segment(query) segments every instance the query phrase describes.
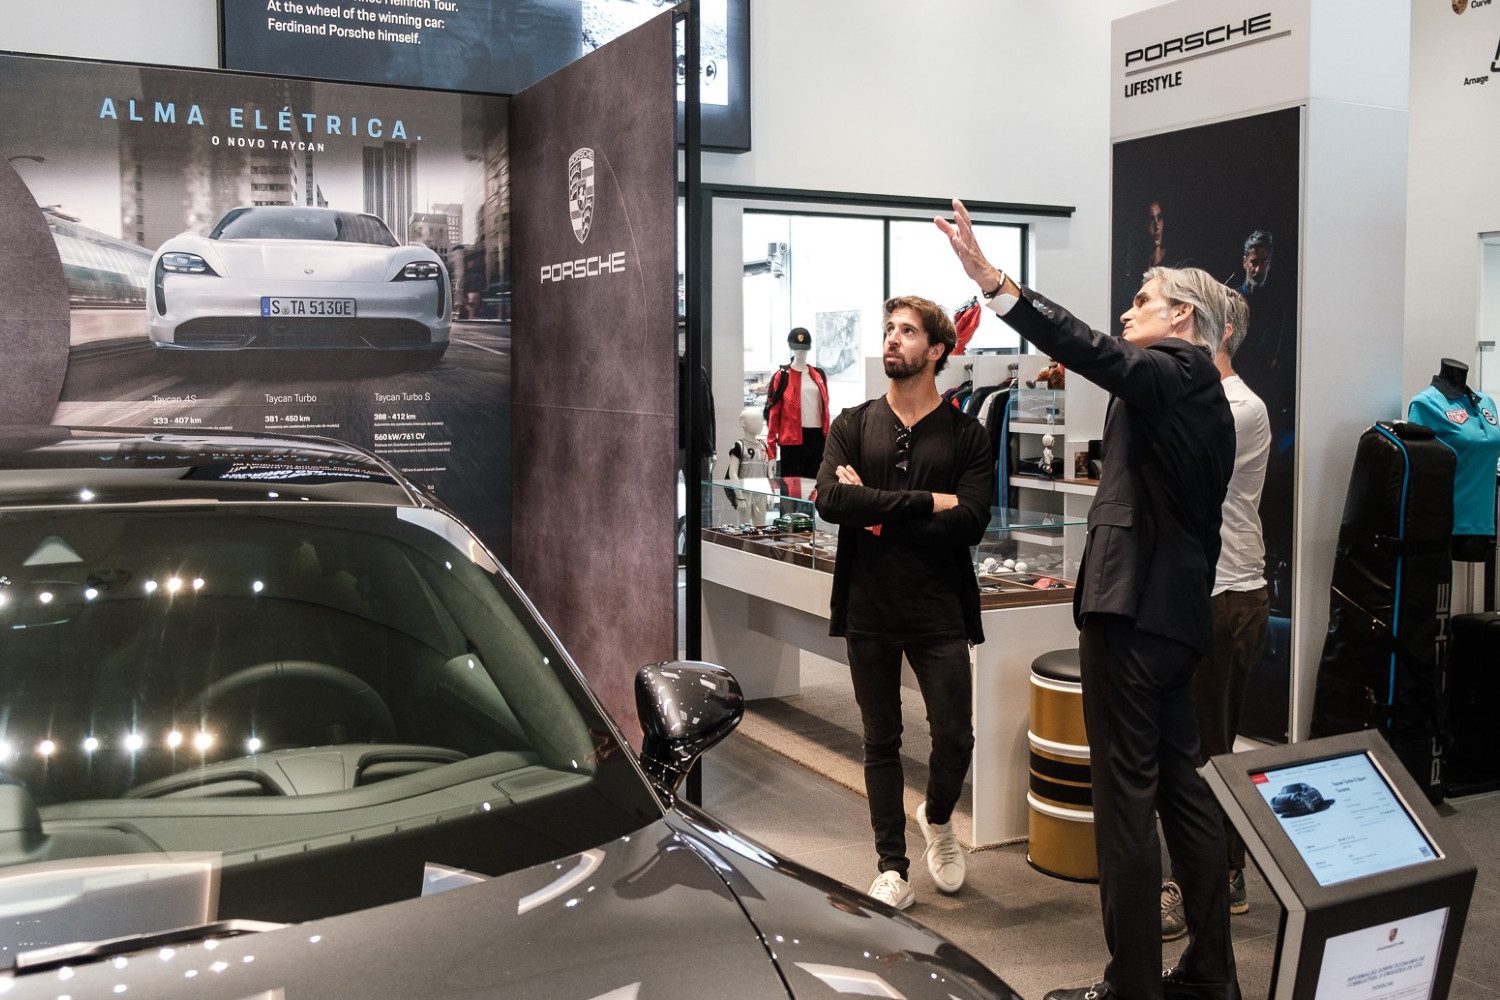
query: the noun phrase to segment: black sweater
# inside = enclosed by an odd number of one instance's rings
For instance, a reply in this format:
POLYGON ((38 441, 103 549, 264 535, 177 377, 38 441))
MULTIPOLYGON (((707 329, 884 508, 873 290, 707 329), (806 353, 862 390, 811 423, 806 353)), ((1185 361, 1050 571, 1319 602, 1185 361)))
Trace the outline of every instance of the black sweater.
POLYGON ((830 635, 845 636, 849 626, 849 598, 860 552, 878 552, 881 546, 903 546, 909 554, 914 552, 941 575, 944 590, 958 596, 964 633, 972 643, 983 642, 978 588, 969 547, 979 543, 990 518, 990 503, 995 491, 995 467, 984 428, 976 419, 945 403, 915 425, 910 476, 896 473, 893 454, 875 438, 883 439, 896 420, 883 396, 844 411, 832 424, 817 481, 816 506, 821 517, 840 526, 834 570, 830 635), (934 514, 931 495, 936 492, 957 494, 957 507, 934 514), (866 485, 850 486, 839 483, 835 470, 842 465, 852 465, 866 485), (882 525, 878 541, 864 532, 870 525, 882 525), (936 445, 951 450, 930 462, 936 445))

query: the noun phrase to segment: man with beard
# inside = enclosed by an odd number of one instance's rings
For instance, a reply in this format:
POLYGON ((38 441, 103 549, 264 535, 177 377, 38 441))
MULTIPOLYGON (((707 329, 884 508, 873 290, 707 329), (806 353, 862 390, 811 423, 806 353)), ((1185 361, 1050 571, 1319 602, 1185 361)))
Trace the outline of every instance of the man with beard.
POLYGON ((935 380, 956 343, 956 331, 946 312, 930 300, 906 295, 885 302, 884 368, 890 382, 887 394, 842 412, 831 426, 817 483, 818 515, 840 526, 834 569, 830 634, 845 638, 855 696, 863 724, 865 780, 880 872, 869 895, 901 910, 914 903, 905 844, 904 779, 901 757, 901 663, 904 656, 916 675, 926 708, 932 743, 926 796, 916 815, 927 842, 926 863, 937 889, 951 894, 963 885, 966 861, 953 833, 951 816, 970 764, 974 742, 971 713, 971 645, 982 641, 978 588, 969 549, 979 542, 988 523, 996 469, 985 429, 977 420, 942 402, 935 380))
POLYGON ((1074 596, 1085 720, 1089 744, 1103 926, 1110 959, 1100 984, 1046 993, 1046 1000, 1240 1000, 1229 930, 1223 815, 1195 766, 1199 742, 1193 695, 1194 667, 1212 648, 1210 594, 1220 550, 1221 510, 1237 453, 1234 423, 1213 359, 1223 335, 1223 290, 1214 277, 1199 269, 1150 268, 1122 320, 1120 338, 1092 330, 1061 307, 1013 281, 984 257, 963 204, 954 200, 954 221, 934 220, 991 309, 1040 350, 1112 394, 1103 428, 1103 472, 1092 507, 1074 596), (1157 814, 1181 884, 1189 945, 1176 967, 1163 974, 1158 909, 1162 889, 1157 814))

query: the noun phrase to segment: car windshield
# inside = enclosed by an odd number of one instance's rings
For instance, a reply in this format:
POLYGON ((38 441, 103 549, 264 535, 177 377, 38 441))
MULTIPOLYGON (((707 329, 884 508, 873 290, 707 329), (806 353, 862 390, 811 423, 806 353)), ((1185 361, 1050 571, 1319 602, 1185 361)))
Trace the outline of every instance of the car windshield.
POLYGON ((268 206, 251 208, 237 208, 227 213, 208 236, 215 240, 304 240, 367 244, 396 248, 399 244, 384 223, 377 216, 325 209, 268 206))
POLYGON ((0 905, 6 912, 0 949, 148 932, 210 919, 303 920, 386 903, 568 856, 637 830, 661 815, 661 808, 585 688, 507 577, 456 522, 434 509, 282 503, 151 504, 0 512, 0 905))

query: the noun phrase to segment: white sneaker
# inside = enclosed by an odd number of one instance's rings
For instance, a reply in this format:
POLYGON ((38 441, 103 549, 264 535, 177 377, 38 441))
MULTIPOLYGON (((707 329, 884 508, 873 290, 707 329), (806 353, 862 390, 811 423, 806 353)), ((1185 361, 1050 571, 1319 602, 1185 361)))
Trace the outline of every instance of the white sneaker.
POLYGON ((918 808, 917 819, 927 843, 925 854, 928 868, 934 882, 939 890, 945 893, 955 893, 962 887, 966 872, 966 858, 954 835, 951 821, 945 824, 929 823, 926 817, 926 805, 924 801, 918 808))
POLYGON ((905 910, 915 902, 915 896, 909 882, 896 871, 883 871, 875 880, 868 894, 871 898, 899 910, 905 910))

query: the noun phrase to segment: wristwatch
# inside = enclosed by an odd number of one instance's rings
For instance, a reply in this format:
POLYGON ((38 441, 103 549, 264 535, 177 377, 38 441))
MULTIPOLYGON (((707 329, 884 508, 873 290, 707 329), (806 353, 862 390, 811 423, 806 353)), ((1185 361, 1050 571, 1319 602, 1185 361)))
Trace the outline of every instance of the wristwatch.
POLYGON ((981 296, 987 302, 992 300, 1001 293, 1005 286, 1007 278, 1003 270, 996 268, 999 278, 994 288, 990 290, 981 289, 981 296))

